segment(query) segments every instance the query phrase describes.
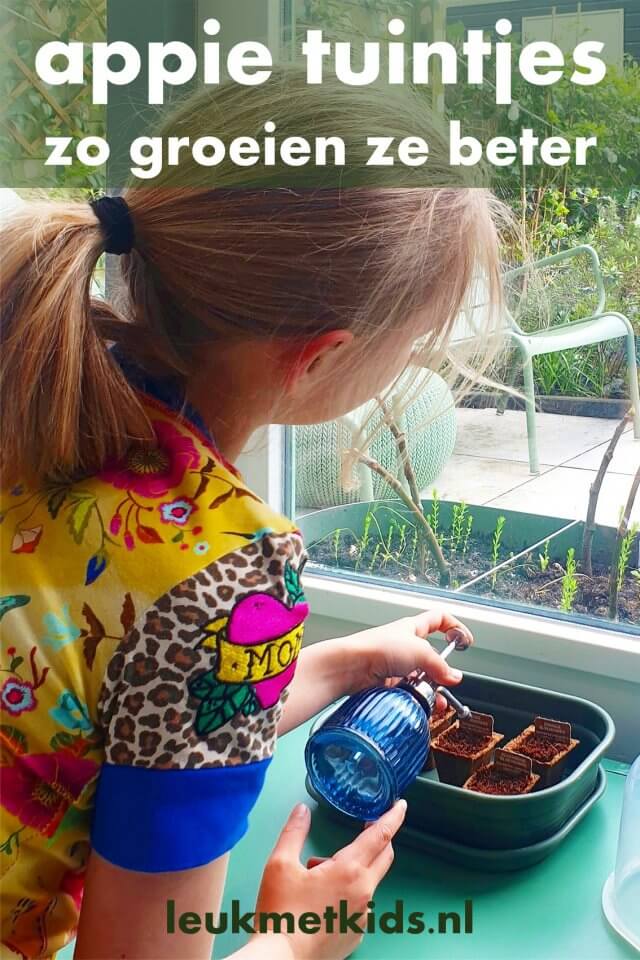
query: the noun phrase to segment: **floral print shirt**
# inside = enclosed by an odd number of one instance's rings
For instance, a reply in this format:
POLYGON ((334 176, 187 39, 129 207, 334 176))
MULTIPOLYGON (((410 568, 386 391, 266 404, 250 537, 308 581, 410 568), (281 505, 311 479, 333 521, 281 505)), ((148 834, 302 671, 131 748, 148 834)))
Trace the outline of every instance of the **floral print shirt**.
POLYGON ((108 463, 99 475, 74 484, 53 484, 34 491, 21 485, 2 492, 0 503, 0 682, 1 810, 0 840, 2 944, 7 956, 48 957, 73 938, 82 896, 83 874, 91 847, 121 867, 149 872, 185 869, 211 861, 231 848, 247 828, 247 817, 259 793, 274 746, 276 728, 300 648, 307 606, 299 579, 305 556, 300 536, 291 523, 269 509, 245 484, 196 425, 152 398, 144 397, 158 443, 132 450, 126 462, 108 463))

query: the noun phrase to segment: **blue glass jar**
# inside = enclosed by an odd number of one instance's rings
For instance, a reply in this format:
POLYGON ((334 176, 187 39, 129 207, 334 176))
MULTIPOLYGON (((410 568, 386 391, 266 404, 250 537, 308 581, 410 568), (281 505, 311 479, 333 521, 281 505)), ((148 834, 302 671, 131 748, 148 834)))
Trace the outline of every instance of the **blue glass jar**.
POLYGON ((429 719, 435 700, 436 692, 423 675, 414 675, 395 687, 374 687, 352 696, 339 706, 307 741, 305 759, 310 782, 314 790, 339 811, 360 820, 375 820, 390 808, 424 767, 430 746, 429 719))

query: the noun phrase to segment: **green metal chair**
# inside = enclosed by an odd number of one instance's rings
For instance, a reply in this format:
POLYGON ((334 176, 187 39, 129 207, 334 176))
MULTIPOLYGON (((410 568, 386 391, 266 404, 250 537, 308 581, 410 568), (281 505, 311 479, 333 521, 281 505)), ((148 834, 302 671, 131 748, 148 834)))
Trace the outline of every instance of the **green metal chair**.
MULTIPOLYGON (((607 310, 604 284, 598 254, 591 246, 584 244, 506 272, 503 279, 507 287, 518 277, 535 275, 536 271, 584 256, 588 256, 596 286, 597 304, 595 312, 585 317, 534 331, 525 331, 506 306, 504 313, 504 334, 512 341, 522 365, 524 377, 524 390, 530 469, 532 473, 540 473, 536 428, 533 357, 569 350, 621 338, 625 338, 629 384, 629 392, 633 413, 634 438, 640 438, 640 397, 634 331, 629 319, 619 312, 607 310)), ((482 335, 482 314, 487 305, 482 282, 478 280, 470 317, 462 315, 454 330, 454 340, 458 342, 482 335)), ((503 394, 498 402, 497 412, 503 414, 507 397, 503 394)))
POLYGON ((594 313, 584 318, 574 320, 534 332, 525 332, 510 312, 506 310, 508 326, 507 332, 519 353, 523 366, 530 469, 532 473, 539 473, 539 463, 536 432, 533 357, 600 343, 619 338, 625 338, 626 346, 630 399, 633 409, 633 421, 634 437, 640 440, 640 396, 634 331, 629 319, 619 312, 606 310, 606 296, 599 258, 596 251, 591 246, 584 244, 537 261, 533 264, 508 271, 504 277, 506 285, 521 275, 571 260, 579 256, 589 256, 592 273, 596 283, 597 305, 594 313))

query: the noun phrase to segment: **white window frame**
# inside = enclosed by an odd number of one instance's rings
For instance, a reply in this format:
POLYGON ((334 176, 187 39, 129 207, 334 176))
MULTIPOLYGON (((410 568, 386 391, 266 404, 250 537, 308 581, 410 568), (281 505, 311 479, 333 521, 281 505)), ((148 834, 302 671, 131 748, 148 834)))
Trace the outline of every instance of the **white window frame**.
MULTIPOLYGON (((423 592, 394 588, 393 584, 370 583, 317 573, 310 566, 305 575, 305 591, 313 614, 345 625, 344 633, 417 614, 436 605, 444 605, 469 626, 482 650, 606 677, 616 680, 640 684, 640 640, 624 631, 573 622, 532 612, 523 612, 458 598, 455 594, 435 597, 423 592)), ((287 435, 283 427, 271 426, 253 438, 237 464, 247 483, 275 510, 285 513, 287 483, 285 458, 287 435)))

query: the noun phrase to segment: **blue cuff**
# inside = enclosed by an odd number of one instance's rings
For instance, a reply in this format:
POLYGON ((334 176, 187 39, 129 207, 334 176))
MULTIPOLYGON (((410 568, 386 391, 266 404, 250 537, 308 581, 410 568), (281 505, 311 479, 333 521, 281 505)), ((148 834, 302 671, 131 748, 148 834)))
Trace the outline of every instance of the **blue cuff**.
POLYGON ((92 847, 105 859, 126 869, 152 873, 183 870, 207 864, 230 850, 246 832, 250 813, 262 788, 270 758, 262 761, 237 766, 193 769, 167 770, 104 764, 98 783, 92 831, 92 847))

